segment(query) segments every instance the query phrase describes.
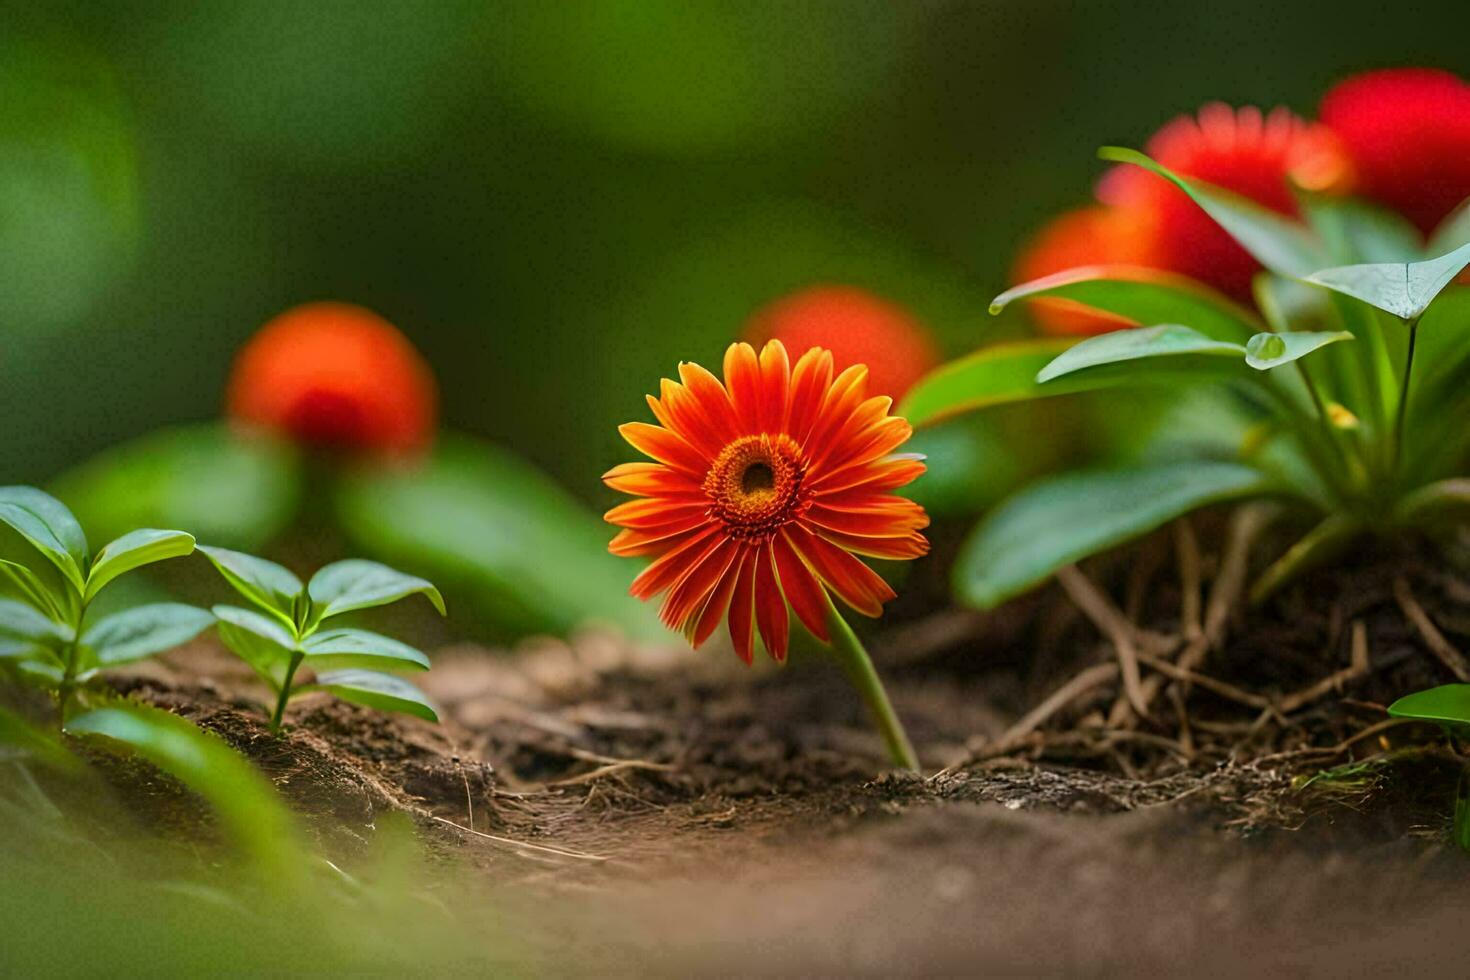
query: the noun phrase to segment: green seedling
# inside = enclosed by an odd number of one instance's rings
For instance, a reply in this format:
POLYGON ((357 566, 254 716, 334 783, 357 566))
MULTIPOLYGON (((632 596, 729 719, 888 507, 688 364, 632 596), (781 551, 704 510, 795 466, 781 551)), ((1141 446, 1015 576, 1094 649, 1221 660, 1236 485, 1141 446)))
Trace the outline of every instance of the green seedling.
POLYGON ((1470 427, 1463 423, 1470 406, 1470 291, 1450 286, 1470 261, 1470 211, 1451 216, 1425 247, 1403 219, 1347 199, 1305 199, 1302 220, 1290 219, 1208 184, 1180 177, 1137 152, 1108 148, 1103 158, 1144 167, 1173 182, 1265 267, 1255 282, 1256 310, 1248 309, 1187 278, 1135 267, 1099 266, 1070 270, 1016 287, 994 300, 993 313, 1022 298, 1059 300, 1128 319, 1139 326, 1082 340, 1047 338, 991 346, 937 369, 909 393, 899 411, 917 426, 990 406, 1086 392, 1128 401, 1142 385, 1173 390, 1176 406, 1149 430, 1132 432, 1101 466, 1046 477, 1001 504, 967 539, 954 568, 954 590, 967 603, 987 609, 1035 587, 1069 564, 1132 540, 1204 506, 1266 498, 1281 502, 1304 531, 1253 583, 1251 598, 1259 602, 1306 569, 1337 556, 1364 537, 1430 528, 1470 512, 1470 427))
POLYGON ((342 699, 381 710, 402 712, 437 722, 437 713, 427 698, 415 685, 386 671, 427 670, 430 664, 425 654, 394 639, 362 629, 326 626, 329 620, 351 612, 386 605, 415 594, 424 594, 442 616, 445 612, 444 600, 433 584, 375 562, 352 559, 323 566, 305 585, 288 569, 259 557, 215 547, 198 547, 239 594, 255 605, 255 610, 226 605, 213 607, 221 640, 268 684, 276 696, 270 730, 278 733, 288 700, 311 691, 326 691, 342 699), (316 677, 311 683, 297 683, 299 670, 305 665, 316 677))
MULTIPOLYGON (((1440 724, 1452 739, 1464 740, 1470 736, 1470 683, 1444 685, 1407 695, 1394 702, 1388 709, 1389 716, 1440 724)), ((1456 795, 1452 824, 1452 834, 1455 841, 1465 851, 1470 852, 1470 762, 1462 770, 1456 795)))
POLYGON ((139 606, 87 623, 88 611, 101 592, 122 575, 145 565, 190 554, 196 545, 193 537, 183 531, 144 529, 128 532, 92 555, 81 525, 63 504, 35 487, 15 486, 0 488, 0 522, 15 532, 28 546, 20 557, 38 553, 40 559, 29 563, 0 557, 0 656, 20 677, 55 691, 63 718, 76 691, 100 671, 136 661, 187 642, 213 623, 213 616, 204 610, 177 603, 158 603, 139 606))

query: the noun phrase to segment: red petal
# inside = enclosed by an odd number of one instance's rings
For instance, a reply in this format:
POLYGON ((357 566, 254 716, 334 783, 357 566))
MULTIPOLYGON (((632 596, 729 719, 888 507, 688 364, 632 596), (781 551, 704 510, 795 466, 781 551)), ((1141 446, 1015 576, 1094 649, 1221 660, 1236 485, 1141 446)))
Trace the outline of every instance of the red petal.
POLYGON ((740 559, 737 580, 730 606, 728 624, 729 633, 736 652, 748 665, 753 661, 753 630, 756 566, 761 557, 759 549, 747 548, 740 559))
POLYGON ((812 348, 800 357, 792 371, 790 402, 786 430, 798 443, 802 442, 809 431, 830 385, 833 371, 833 362, 831 353, 821 348, 812 348))
POLYGON ((744 549, 737 549, 735 558, 726 570, 708 601, 699 615, 691 637, 691 644, 696 650, 705 642, 718 626, 730 604, 738 583, 744 553, 744 549))
POLYGON ((762 380, 760 364, 752 347, 745 343, 734 343, 727 348, 723 368, 725 382, 741 431, 746 434, 755 434, 761 431, 761 400, 762 380))
POLYGON ((812 456, 829 450, 829 444, 865 399, 867 368, 862 365, 854 365, 843 371, 834 381, 827 393, 809 432, 798 439, 812 456))
POLYGON ((721 443, 721 448, 742 434, 729 396, 723 384, 708 370, 696 363, 684 362, 679 365, 680 376, 703 424, 717 436, 721 443))
POLYGON ((889 496, 869 499, 861 503, 829 505, 825 499, 813 503, 804 514, 806 520, 823 528, 845 534, 872 537, 885 537, 902 536, 929 526, 928 517, 919 505, 903 498, 889 496))
POLYGON ((703 524, 692 529, 678 530, 655 529, 637 530, 627 529, 618 533, 609 544, 609 552, 622 557, 635 557, 661 554, 681 544, 683 539, 707 529, 703 524))
POLYGON ((864 615, 875 617, 881 615, 883 604, 896 596, 893 590, 870 568, 847 552, 808 532, 794 524, 783 532, 793 546, 826 585, 849 605, 864 615))
POLYGON ((634 462, 619 465, 608 471, 602 478, 606 485, 617 491, 645 497, 675 497, 702 494, 701 486, 687 475, 659 463, 643 462, 634 462))
POLYGON ((691 568, 704 559, 719 543, 717 529, 709 528, 702 534, 693 535, 655 560, 636 577, 629 590, 632 596, 646 601, 674 584, 691 568))
POLYGON ((922 456, 918 454, 905 454, 872 461, 852 464, 830 472, 808 484, 814 492, 826 495, 832 495, 859 490, 865 493, 870 493, 893 490, 908 484, 926 471, 926 465, 922 456))
POLYGON ((604 520, 612 524, 633 529, 646 529, 675 525, 690 526, 703 521, 709 507, 708 502, 703 500, 670 500, 662 498, 639 498, 622 503, 612 508, 604 514, 604 520))
POLYGON ((778 662, 785 662, 788 650, 789 628, 787 608, 774 569, 771 546, 766 544, 757 554, 755 563, 754 594, 756 620, 764 644, 771 657, 778 662))
POLYGON ((892 537, 847 535, 824 528, 813 526, 809 530, 840 548, 851 553, 880 559, 907 560, 918 558, 928 553, 929 547, 927 539, 917 532, 892 537))
POLYGON ((737 554, 739 546, 732 540, 722 539, 719 544, 688 570, 671 589, 660 613, 662 621, 671 628, 682 630, 688 626, 691 617, 701 609, 737 554))
POLYGON ((639 422, 621 424, 618 431, 633 447, 651 458, 674 467, 702 480, 708 468, 709 460, 676 433, 661 427, 639 422))
POLYGON ((830 639, 826 618, 828 600, 817 578, 793 548, 783 533, 772 539, 772 551, 780 581, 781 589, 792 608, 811 633, 825 643, 830 639))
POLYGON ((791 368, 785 346, 777 339, 766 343, 760 354, 761 385, 760 418, 761 431, 774 434, 786 431, 788 412, 788 400, 791 384, 791 368))

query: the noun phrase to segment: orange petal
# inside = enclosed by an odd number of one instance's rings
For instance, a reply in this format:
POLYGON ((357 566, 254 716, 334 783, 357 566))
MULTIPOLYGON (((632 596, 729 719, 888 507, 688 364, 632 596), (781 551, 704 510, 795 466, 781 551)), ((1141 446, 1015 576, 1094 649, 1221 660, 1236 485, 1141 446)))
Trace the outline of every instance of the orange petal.
POLYGON ((744 549, 737 549, 736 557, 727 568, 699 615, 690 638, 692 646, 696 649, 703 645, 718 626, 729 607, 739 579, 744 549))
POLYGON ((792 374, 786 432, 799 443, 803 442, 817 416, 818 411, 831 384, 833 369, 832 354, 821 348, 812 348, 800 357, 793 369, 792 374))
POLYGON ((728 620, 728 628, 731 640, 737 654, 748 664, 752 663, 754 640, 753 629, 756 567, 761 555, 758 548, 747 548, 740 559, 737 580, 731 602, 728 620))
POLYGON ((920 557, 928 553, 929 544, 926 538, 917 532, 912 532, 906 535, 889 537, 848 535, 812 525, 809 530, 838 547, 851 553, 879 559, 908 560, 920 557))
POLYGON ((660 385, 660 399, 649 398, 650 407, 661 424, 677 434, 707 458, 717 455, 728 439, 708 418, 699 400, 683 384, 662 378, 660 385))
POLYGON ((825 584, 855 610, 869 617, 880 617, 884 603, 894 598, 895 593, 873 570, 847 552, 793 524, 782 532, 792 545, 825 584))
POLYGON ((719 544, 688 570, 670 590, 660 614, 663 622, 672 629, 684 630, 690 619, 700 610, 733 561, 739 549, 734 540, 722 539, 719 544))
POLYGON ((619 464, 601 477, 607 486, 618 491, 644 497, 674 497, 702 495, 701 486, 686 474, 659 463, 645 462, 619 464))
POLYGON ((926 465, 922 456, 918 454, 904 454, 886 457, 880 460, 852 464, 830 472, 810 482, 809 487, 814 493, 835 495, 849 491, 878 492, 897 489, 910 483, 926 471, 926 465))
POLYGON ((700 365, 690 362, 684 362, 679 365, 680 375, 703 423, 718 436, 722 444, 730 442, 742 434, 728 393, 722 383, 710 372, 700 365))
POLYGON ((647 529, 673 525, 691 526, 704 520, 709 507, 708 502, 703 500, 669 500, 661 498, 639 498, 622 503, 604 513, 604 520, 612 524, 633 529, 647 529))
MULTIPOLYGON (((877 396, 865 400, 856 407, 843 425, 825 438, 820 444, 813 442, 814 452, 810 454, 809 467, 814 470, 822 468, 829 460, 838 465, 856 461, 860 453, 883 432, 898 427, 907 427, 907 423, 897 418, 889 418, 888 412, 892 405, 892 399, 886 396, 877 396)), ((872 453, 868 458, 874 458, 884 454, 899 443, 896 442, 880 451, 872 453)), ((898 442, 908 437, 906 433, 898 442)))
POLYGON ((704 527, 700 525, 692 529, 680 530, 654 529, 640 530, 626 529, 618 533, 609 544, 609 552, 622 557, 635 557, 661 554, 681 544, 685 537, 698 533, 704 527))
POLYGON ((865 365, 852 365, 836 377, 827 393, 808 434, 799 437, 793 434, 804 446, 820 448, 826 446, 847 422, 864 400, 867 380, 867 369, 865 365))
POLYGON ((651 563, 636 577, 629 590, 631 595, 645 601, 669 588, 719 544, 718 529, 711 527, 700 533, 691 535, 651 563))
POLYGON ((786 603, 780 588, 773 563, 771 546, 767 544, 757 553, 754 583, 754 596, 756 620, 762 640, 770 656, 778 662, 786 662, 789 637, 789 623, 786 603))
POLYGON ((761 386, 760 417, 761 431, 774 434, 786 431, 789 392, 791 387, 791 367, 785 346, 778 340, 770 340, 764 346, 760 355, 761 386))
POLYGON ((856 506, 830 506, 824 501, 814 502, 804 515, 807 522, 844 534, 874 537, 901 536, 928 526, 929 519, 920 506, 902 497, 879 498, 883 503, 868 503, 856 506))
POLYGON ((633 422, 620 425, 619 433, 636 449, 653 459, 676 468, 702 480, 708 468, 708 459, 677 434, 662 427, 639 422, 633 422))
POLYGON ((723 366, 725 382, 741 431, 745 434, 758 434, 761 430, 761 402, 762 380, 760 364, 752 347, 746 343, 733 343, 727 348, 723 366))
POLYGON ((829 642, 830 638, 826 620, 827 599, 821 585, 814 574, 794 549, 785 534, 777 534, 772 541, 772 551, 782 591, 793 610, 813 635, 824 642, 829 642))

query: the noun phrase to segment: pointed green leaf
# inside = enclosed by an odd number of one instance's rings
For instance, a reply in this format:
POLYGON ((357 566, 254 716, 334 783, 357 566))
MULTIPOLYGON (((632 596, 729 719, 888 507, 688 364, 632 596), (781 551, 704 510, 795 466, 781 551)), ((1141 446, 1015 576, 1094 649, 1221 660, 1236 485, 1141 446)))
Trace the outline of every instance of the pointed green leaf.
POLYGON ((1342 552, 1352 541, 1363 533, 1362 524, 1354 517, 1344 514, 1332 514, 1325 519, 1299 540, 1261 574, 1252 587, 1250 597, 1251 603, 1259 603, 1302 573, 1327 562, 1342 552))
POLYGON ((285 675, 292 659, 296 654, 295 638, 274 619, 249 610, 217 604, 212 611, 218 622, 218 633, 222 642, 278 691, 285 682, 285 675))
POLYGON ((321 631, 307 638, 301 645, 306 664, 317 672, 361 668, 380 670, 406 670, 429 669, 429 659, 419 650, 391 638, 365 630, 344 628, 321 631))
POLYGON ((1438 257, 1423 261, 1352 265, 1322 270, 1306 277, 1307 281, 1360 300, 1406 321, 1419 318, 1439 294, 1470 262, 1470 243, 1438 257))
POLYGON ((1078 341, 1070 338, 1044 338, 988 345, 967 356, 943 365, 920 380, 903 399, 897 413, 916 426, 930 425, 957 415, 986 407, 1067 393, 1059 388, 1043 390, 1036 383, 1037 372, 1078 341))
POLYGON ((198 545, 197 550, 206 555, 229 583, 243 596, 290 624, 294 623, 293 616, 296 600, 303 590, 301 581, 289 570, 273 562, 243 553, 210 546, 198 545))
POLYGON ((171 558, 187 556, 194 551, 195 538, 183 531, 152 529, 140 529, 128 533, 106 545, 97 555, 88 574, 84 596, 88 602, 109 583, 120 575, 142 566, 171 558))
POLYGON ((1142 466, 1130 469, 1072 473, 1044 480, 1020 492, 993 512, 966 540, 954 569, 954 586, 961 600, 988 609, 1047 580, 1057 569, 1147 533, 1188 512, 1207 505, 1266 494, 1274 488, 1267 475, 1237 463, 1193 460, 1142 466))
POLYGON ((1330 261, 1323 246, 1306 227, 1243 197, 1204 182, 1180 177, 1140 152, 1120 147, 1105 147, 1098 152, 1102 159, 1139 166, 1173 183, 1186 193, 1224 230, 1265 267, 1282 275, 1299 278, 1305 277, 1330 261))
POLYGON ((4 708, 0 708, 0 744, 21 752, 31 758, 59 771, 75 775, 81 774, 84 768, 78 756, 66 750, 52 731, 45 731, 30 724, 26 719, 4 708))
POLYGON ((68 509, 53 497, 32 487, 24 486, 0 487, 0 522, 7 524, 45 555, 80 593, 84 587, 84 575, 88 562, 88 547, 82 528, 68 509))
POLYGON ((20 564, 0 559, 0 586, 8 584, 21 599, 58 622, 68 622, 74 619, 71 596, 59 596, 32 570, 20 564))
POLYGON ((320 674, 316 685, 305 685, 293 694, 319 689, 328 691, 339 698, 379 710, 405 713, 433 722, 438 722, 437 712, 427 697, 414 685, 399 677, 367 670, 343 670, 320 674))
POLYGON ((1470 511, 1470 478, 1450 478, 1425 485, 1403 496, 1396 505, 1392 514, 1394 522, 1401 526, 1415 526, 1422 525, 1438 515, 1458 511, 1470 511))
POLYGON ((1406 695, 1389 706, 1388 713, 1391 717, 1416 719, 1454 725, 1470 725, 1470 684, 1457 683, 1444 685, 1406 695))
POLYGON ((1266 370, 1293 362, 1323 347, 1334 343, 1355 339, 1350 331, 1322 332, 1292 331, 1283 333, 1262 332, 1252 337, 1246 346, 1246 364, 1258 370, 1266 370))
POLYGON ((1241 343, 1262 327, 1253 313, 1191 279, 1166 272, 1130 266, 1092 266, 1067 270, 1014 287, 997 297, 991 304, 990 313, 997 314, 1013 301, 1050 298, 1061 299, 1121 317, 1139 327, 1167 323, 1182 323, 1213 339, 1241 343))
POLYGON ((98 666, 105 668, 136 661, 181 645, 193 639, 214 623, 214 617, 209 611, 178 603, 158 603, 133 608, 104 618, 87 630, 82 637, 82 643, 91 650, 98 666))
POLYGON ((1214 340, 1186 326, 1167 324, 1139 329, 1118 331, 1090 338, 1065 351, 1038 373, 1037 382, 1042 384, 1083 371, 1145 360, 1167 362, 1161 365, 1149 364, 1135 366, 1123 373, 1110 372, 1109 377, 1116 381, 1135 377, 1144 378, 1156 367, 1174 372, 1213 374, 1244 358, 1246 351, 1241 344, 1214 340))
POLYGON ((52 620, 27 604, 15 600, 0 598, 0 657, 29 656, 36 653, 38 648, 42 650, 66 643, 71 637, 71 630, 52 620))
POLYGON ((357 610, 389 604, 415 594, 424 594, 441 616, 446 613, 444 602, 438 590, 427 580, 402 573, 380 563, 361 559, 349 559, 324 566, 311 579, 307 589, 313 604, 316 621, 357 610))

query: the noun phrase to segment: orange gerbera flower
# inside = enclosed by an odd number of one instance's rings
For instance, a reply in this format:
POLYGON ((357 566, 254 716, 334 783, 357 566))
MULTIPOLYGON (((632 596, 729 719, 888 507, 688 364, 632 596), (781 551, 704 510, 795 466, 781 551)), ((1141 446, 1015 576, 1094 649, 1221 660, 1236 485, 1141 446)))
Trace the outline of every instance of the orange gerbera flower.
POLYGON ((627 442, 655 461, 620 464, 603 477, 608 486, 641 498, 610 509, 605 519, 624 528, 609 545, 613 554, 656 558, 633 582, 631 594, 645 600, 666 592, 660 617, 698 648, 728 614, 729 633, 739 656, 751 662, 756 628, 774 659, 785 660, 788 647, 788 605, 817 638, 829 642, 827 590, 864 615, 877 616, 894 591, 856 555, 895 559, 913 559, 927 553, 927 516, 919 505, 891 493, 925 471, 920 455, 893 453, 913 432, 907 421, 889 415, 890 397, 867 397, 867 368, 857 364, 835 375, 832 353, 813 347, 792 366, 782 342, 772 340, 758 354, 748 343, 731 344, 724 358, 724 383, 696 363, 679 364, 681 383, 664 379, 659 396, 647 398, 659 425, 635 422, 619 427, 627 442))

